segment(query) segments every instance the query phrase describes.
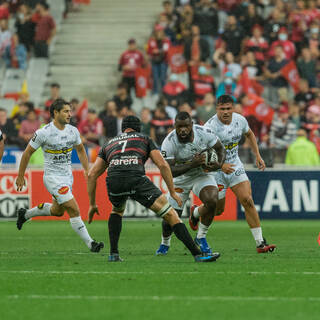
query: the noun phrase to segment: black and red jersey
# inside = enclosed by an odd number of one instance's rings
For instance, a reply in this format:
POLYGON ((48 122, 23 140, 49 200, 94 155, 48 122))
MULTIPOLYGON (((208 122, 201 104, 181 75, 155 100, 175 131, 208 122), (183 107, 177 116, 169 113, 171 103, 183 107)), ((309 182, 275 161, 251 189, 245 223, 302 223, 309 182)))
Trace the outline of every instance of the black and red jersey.
POLYGON ((98 156, 108 163, 108 176, 128 176, 145 175, 145 170, 144 165, 149 157, 151 151, 157 149, 153 141, 147 136, 141 133, 134 132, 123 133, 110 140, 101 149, 98 156))

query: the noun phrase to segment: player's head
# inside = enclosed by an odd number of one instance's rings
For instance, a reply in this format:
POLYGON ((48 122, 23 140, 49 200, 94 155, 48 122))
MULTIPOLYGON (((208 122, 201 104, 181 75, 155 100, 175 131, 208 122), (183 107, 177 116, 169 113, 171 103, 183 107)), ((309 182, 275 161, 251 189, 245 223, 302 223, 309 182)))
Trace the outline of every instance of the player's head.
POLYGON ((71 108, 70 103, 62 99, 57 99, 51 104, 50 109, 50 114, 53 119, 64 125, 65 124, 70 123, 71 115, 71 108))
POLYGON ((221 122, 226 123, 230 123, 232 119, 232 114, 234 111, 234 100, 232 96, 228 95, 221 95, 217 100, 217 105, 216 110, 217 116, 221 122))
POLYGON ((129 115, 124 118, 122 122, 122 132, 125 132, 126 129, 131 129, 137 132, 140 132, 141 130, 141 123, 138 117, 131 115, 129 115))
POLYGON ((175 125, 176 133, 180 142, 186 143, 191 141, 193 136, 193 124, 192 119, 189 113, 184 111, 178 113, 175 118, 175 125))

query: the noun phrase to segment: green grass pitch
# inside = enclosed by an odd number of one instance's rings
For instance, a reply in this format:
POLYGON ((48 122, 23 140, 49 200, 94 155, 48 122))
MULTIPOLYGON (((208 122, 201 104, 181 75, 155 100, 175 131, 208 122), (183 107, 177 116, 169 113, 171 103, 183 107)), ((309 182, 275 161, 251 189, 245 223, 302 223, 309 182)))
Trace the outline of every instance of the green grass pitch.
POLYGON ((106 222, 95 222, 87 228, 95 239, 105 241, 106 247, 101 254, 90 253, 70 227, 68 222, 45 221, 45 222, 33 221, 24 225, 22 231, 16 230, 14 222, 0 222, 0 319, 6 320, 109 319, 160 319, 243 319, 248 320, 301 319, 305 320, 320 319, 320 248, 317 242, 317 238, 320 231, 320 221, 263 221, 263 231, 268 240, 279 247, 273 254, 257 254, 251 234, 245 221, 229 222, 215 222, 209 233, 208 240, 215 250, 221 252, 221 257, 217 262, 204 264, 195 263, 190 255, 177 239, 172 239, 172 246, 167 256, 159 257, 154 255, 160 241, 160 220, 144 221, 132 221, 125 219, 119 246, 124 263, 107 263, 108 252, 107 227, 106 222))

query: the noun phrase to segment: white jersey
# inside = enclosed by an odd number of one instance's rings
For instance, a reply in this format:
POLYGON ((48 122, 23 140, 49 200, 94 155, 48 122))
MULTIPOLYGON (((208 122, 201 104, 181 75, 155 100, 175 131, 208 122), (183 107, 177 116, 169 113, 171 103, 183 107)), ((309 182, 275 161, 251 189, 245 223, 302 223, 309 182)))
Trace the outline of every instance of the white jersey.
POLYGON ((204 126, 211 129, 219 138, 222 143, 225 147, 226 151, 226 163, 241 164, 241 161, 238 154, 238 144, 241 139, 243 134, 247 133, 250 130, 247 120, 241 115, 237 113, 232 113, 232 120, 230 124, 223 124, 218 118, 216 114, 206 122, 204 126))
POLYGON ((77 128, 68 124, 67 124, 63 130, 60 130, 51 122, 42 128, 37 130, 29 143, 31 147, 35 149, 42 147, 44 155, 44 175, 65 176, 72 176, 71 161, 71 154, 74 146, 81 144, 81 140, 79 132, 77 128))
MULTIPOLYGON (((179 142, 176 132, 174 129, 165 139, 162 144, 161 149, 162 154, 166 160, 174 159, 176 164, 182 164, 190 162, 198 152, 199 153, 202 151, 215 145, 219 139, 209 128, 205 128, 199 125, 193 125, 194 139, 192 142, 184 143, 179 142)), ((190 170, 184 174, 180 176, 174 178, 174 182, 180 182, 191 177, 195 177, 204 172, 202 168, 198 167, 190 170)))

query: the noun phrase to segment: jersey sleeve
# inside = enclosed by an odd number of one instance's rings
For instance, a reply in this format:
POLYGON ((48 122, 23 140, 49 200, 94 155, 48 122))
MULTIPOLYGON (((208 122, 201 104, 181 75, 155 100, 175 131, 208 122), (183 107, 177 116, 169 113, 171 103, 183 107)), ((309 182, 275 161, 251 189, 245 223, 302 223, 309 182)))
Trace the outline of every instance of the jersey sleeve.
POLYGON ((152 150, 156 150, 158 149, 155 144, 153 140, 152 139, 148 137, 149 152, 154 151, 152 150))
POLYGON ((105 161, 106 162, 107 162, 106 151, 105 153, 106 146, 102 146, 104 147, 101 147, 100 152, 99 150, 98 157, 99 157, 105 161))
POLYGON ((172 141, 171 143, 170 139, 166 138, 163 142, 161 148, 161 152, 163 157, 167 160, 174 159, 175 157, 174 147, 172 141))
POLYGON ((75 137, 75 141, 74 145, 76 146, 81 144, 82 142, 79 131, 76 127, 72 127, 74 128, 75 137))
POLYGON ((212 130, 207 127, 205 128, 205 132, 207 143, 208 148, 210 148, 214 146, 217 142, 218 141, 220 141, 218 137, 216 136, 212 130))
POLYGON ((247 119, 245 117, 241 117, 242 133, 244 134, 248 133, 249 129, 250 129, 247 119))
POLYGON ((31 140, 29 141, 29 145, 34 149, 38 149, 38 148, 43 146, 45 139, 45 137, 42 129, 38 129, 34 134, 31 140))

